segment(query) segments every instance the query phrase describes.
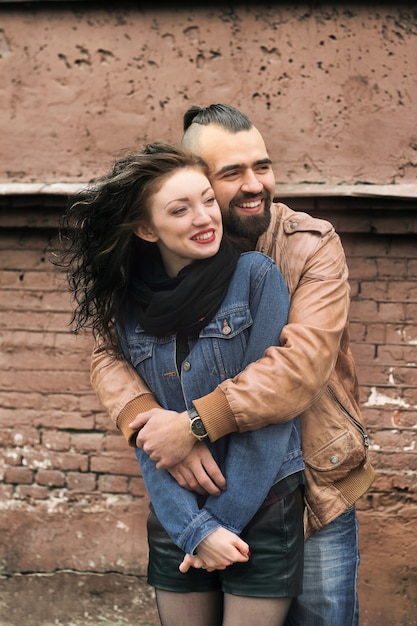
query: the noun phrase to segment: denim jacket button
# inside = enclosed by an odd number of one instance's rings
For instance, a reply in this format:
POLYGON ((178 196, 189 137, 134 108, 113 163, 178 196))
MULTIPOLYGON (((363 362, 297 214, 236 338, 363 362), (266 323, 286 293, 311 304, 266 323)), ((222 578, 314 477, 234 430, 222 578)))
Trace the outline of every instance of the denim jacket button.
POLYGON ((189 371, 191 368, 191 364, 189 362, 185 361, 183 364, 183 370, 185 371, 189 371))

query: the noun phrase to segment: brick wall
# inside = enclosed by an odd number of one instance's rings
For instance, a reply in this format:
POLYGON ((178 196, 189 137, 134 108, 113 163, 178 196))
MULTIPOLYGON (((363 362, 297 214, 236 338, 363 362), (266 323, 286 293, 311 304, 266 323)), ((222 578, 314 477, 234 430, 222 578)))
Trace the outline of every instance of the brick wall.
MULTIPOLYGON (((0 417, 1 439, 0 493, 2 513, 0 519, 2 573, 45 572, 67 569, 84 572, 118 572, 143 576, 146 566, 145 522, 147 498, 134 454, 103 412, 89 385, 90 338, 73 335, 69 329, 70 303, 62 277, 50 263, 45 252, 66 199, 58 197, 37 196, 0 199, 0 417)), ((379 474, 369 493, 358 503, 360 523, 362 561, 359 584, 362 608, 361 626, 416 625, 417 590, 416 540, 415 536, 417 452, 415 448, 417 401, 417 324, 417 287, 416 204, 408 201, 345 198, 304 200, 288 199, 291 206, 331 220, 342 237, 349 265, 352 289, 351 330, 360 383, 361 402, 371 438, 370 454, 379 474)))
POLYGON ((146 561, 146 538, 142 528, 147 505, 143 483, 134 454, 103 412, 89 384, 89 357, 91 346, 89 338, 72 334, 68 325, 70 320, 70 301, 63 278, 49 261, 45 249, 55 230, 63 199, 40 199, 17 198, 4 200, 1 214, 0 255, 0 335, 1 339, 0 384, 1 474, 0 492, 3 514, 0 518, 0 531, 3 537, 0 559, 3 573, 49 571, 68 568, 80 571, 114 571, 144 573, 146 561))

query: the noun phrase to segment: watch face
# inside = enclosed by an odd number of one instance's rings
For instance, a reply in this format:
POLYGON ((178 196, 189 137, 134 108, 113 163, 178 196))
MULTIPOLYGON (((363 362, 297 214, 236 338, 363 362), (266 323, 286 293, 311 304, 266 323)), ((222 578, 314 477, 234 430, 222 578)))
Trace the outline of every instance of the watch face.
POLYGON ((192 421, 191 428, 193 433, 198 436, 202 436, 206 434, 206 430, 202 421, 200 418, 197 418, 192 421))

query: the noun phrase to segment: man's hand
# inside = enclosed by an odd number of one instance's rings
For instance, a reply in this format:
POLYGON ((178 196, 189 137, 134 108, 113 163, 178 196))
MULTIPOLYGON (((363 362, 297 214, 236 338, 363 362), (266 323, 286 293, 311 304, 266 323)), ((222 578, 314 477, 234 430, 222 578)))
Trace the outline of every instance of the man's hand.
POLYGON ((237 562, 247 562, 250 557, 249 545, 237 535, 222 527, 219 527, 205 538, 197 547, 197 556, 186 554, 179 568, 182 573, 186 573, 190 567, 208 569, 206 571, 223 570, 230 565, 237 562))
POLYGON ((155 408, 137 416, 129 425, 133 430, 140 429, 136 439, 136 445, 141 448, 149 455, 151 459, 157 462, 156 469, 166 469, 180 462, 189 454, 197 440, 192 434, 189 427, 190 420, 187 412, 178 413, 160 408, 155 408))
POLYGON ((226 489, 226 480, 221 472, 210 451, 204 443, 197 441, 191 451, 183 461, 170 467, 168 471, 181 487, 200 494, 217 496, 220 495, 221 491, 226 489))

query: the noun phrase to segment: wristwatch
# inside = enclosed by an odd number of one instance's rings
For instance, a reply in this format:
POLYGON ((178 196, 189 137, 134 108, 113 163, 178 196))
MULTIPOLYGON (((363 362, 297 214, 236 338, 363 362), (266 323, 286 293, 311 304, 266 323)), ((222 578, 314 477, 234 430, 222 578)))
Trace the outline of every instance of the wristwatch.
POLYGON ((190 420, 190 431, 193 435, 195 437, 199 440, 205 439, 208 435, 204 425, 198 412, 193 406, 192 408, 187 410, 190 420))

